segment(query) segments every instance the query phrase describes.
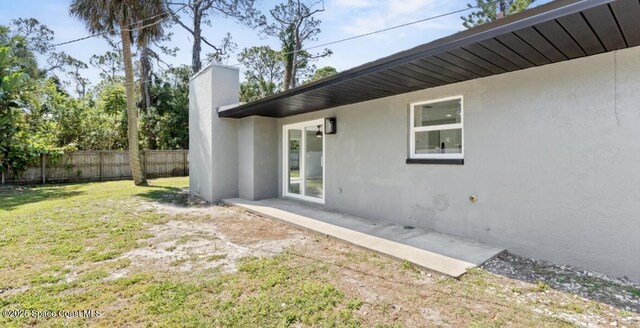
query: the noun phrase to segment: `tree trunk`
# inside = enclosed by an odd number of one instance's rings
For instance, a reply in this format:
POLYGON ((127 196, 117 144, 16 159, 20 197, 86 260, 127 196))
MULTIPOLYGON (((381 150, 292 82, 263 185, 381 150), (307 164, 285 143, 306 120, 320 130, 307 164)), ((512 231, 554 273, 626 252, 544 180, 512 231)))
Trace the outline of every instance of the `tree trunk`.
POLYGON ((284 75, 283 82, 283 90, 285 91, 289 89, 290 88, 290 84, 292 67, 292 62, 289 58, 291 57, 287 56, 286 58, 287 58, 285 65, 284 75))
POLYGON ((498 19, 504 18, 506 15, 506 1, 503 0, 499 2, 499 12, 497 16, 498 19))
POLYGON ((289 55, 288 54, 285 58, 285 67, 283 81, 283 90, 285 91, 289 89, 290 85, 290 80, 292 65, 291 67, 292 62, 289 55))
POLYGON ((284 91, 289 90, 292 84, 291 82, 293 78, 296 57, 294 52, 295 48, 295 42, 293 34, 293 28, 294 27, 290 26, 285 33, 288 34, 283 41, 283 48, 284 52, 285 66, 283 83, 283 87, 284 91))
POLYGON ((300 42, 298 36, 296 35, 294 51, 292 61, 291 75, 290 78, 291 80, 290 84, 291 88, 295 88, 297 85, 297 73, 298 59, 299 51, 300 53, 302 47, 300 42))
POLYGON ((297 63, 297 52, 294 52, 292 60, 291 70, 290 79, 290 84, 289 82, 290 88, 295 88, 296 86, 297 63))
POLYGON ((140 112, 144 112, 147 116, 147 120, 145 122, 144 134, 146 134, 147 144, 149 149, 157 149, 156 137, 153 130, 153 122, 150 115, 149 110, 151 106, 150 90, 151 76, 151 50, 148 46, 144 46, 140 52, 140 91, 141 99, 139 103, 140 112))
POLYGON ((194 30, 193 36, 194 38, 192 52, 192 73, 194 74, 200 71, 201 67, 202 67, 200 55, 201 51, 201 18, 202 12, 197 8, 194 12, 194 21, 193 32, 194 30))
MULTIPOLYGON (((292 35, 294 46, 294 50, 292 62, 293 62, 292 68, 291 81, 291 87, 294 88, 297 86, 297 77, 298 59, 300 52, 302 49, 302 42, 300 39, 300 34, 299 30, 302 23, 301 20, 295 27, 294 31, 292 31, 292 35)), ((300 2, 298 2, 298 14, 300 14, 300 2)))
POLYGON ((121 29, 121 33, 124 65, 125 73, 125 85, 127 108, 128 130, 128 144, 130 160, 130 165, 133 178, 135 185, 141 185, 146 184, 143 174, 139 154, 138 132, 137 119, 137 111, 135 99, 134 83, 130 35, 126 27, 129 25, 123 20, 120 25, 121 29))
POLYGON ((149 86, 151 81, 151 69, 150 54, 151 50, 145 45, 140 52, 140 75, 141 73, 140 89, 142 98, 141 103, 141 110, 146 111, 151 105, 149 86))

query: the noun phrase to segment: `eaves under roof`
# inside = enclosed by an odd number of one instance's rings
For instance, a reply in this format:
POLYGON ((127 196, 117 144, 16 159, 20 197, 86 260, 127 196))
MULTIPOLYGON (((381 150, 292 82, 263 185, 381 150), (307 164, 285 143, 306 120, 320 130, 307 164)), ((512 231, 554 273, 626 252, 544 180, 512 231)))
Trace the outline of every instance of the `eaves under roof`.
POLYGON ((448 36, 368 63, 311 83, 252 102, 218 112, 219 117, 240 118, 256 115, 270 117, 285 117, 440 86, 573 59, 640 45, 640 0, 558 0, 506 18, 448 36))

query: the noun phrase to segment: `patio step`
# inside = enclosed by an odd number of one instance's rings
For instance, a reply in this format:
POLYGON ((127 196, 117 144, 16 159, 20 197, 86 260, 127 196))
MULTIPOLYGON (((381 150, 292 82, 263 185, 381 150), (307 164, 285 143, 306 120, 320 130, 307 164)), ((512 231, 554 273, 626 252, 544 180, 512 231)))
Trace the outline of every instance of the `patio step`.
POLYGON ((409 229, 396 225, 380 225, 362 218, 326 210, 319 206, 281 199, 271 199, 256 201, 235 198, 223 200, 224 203, 242 208, 257 214, 262 215, 304 228, 372 250, 389 256, 408 261, 425 268, 454 277, 459 277, 469 269, 478 266, 501 253, 504 249, 490 246, 474 241, 416 228, 409 229))

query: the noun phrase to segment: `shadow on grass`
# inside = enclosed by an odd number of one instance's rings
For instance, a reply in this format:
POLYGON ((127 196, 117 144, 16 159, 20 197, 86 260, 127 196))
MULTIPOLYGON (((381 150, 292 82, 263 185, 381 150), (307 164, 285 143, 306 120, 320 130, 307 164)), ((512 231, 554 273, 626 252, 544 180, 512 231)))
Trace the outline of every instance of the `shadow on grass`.
POLYGON ((180 207, 192 207, 200 205, 201 201, 189 195, 187 188, 182 188, 167 186, 149 185, 142 187, 148 190, 137 194, 142 198, 150 201, 180 207))
POLYGON ((37 203, 43 201, 61 199, 81 195, 85 193, 84 191, 72 190, 68 190, 68 187, 64 188, 57 186, 8 186, 6 187, 0 187, 0 210, 12 210, 18 207, 28 204, 37 203))

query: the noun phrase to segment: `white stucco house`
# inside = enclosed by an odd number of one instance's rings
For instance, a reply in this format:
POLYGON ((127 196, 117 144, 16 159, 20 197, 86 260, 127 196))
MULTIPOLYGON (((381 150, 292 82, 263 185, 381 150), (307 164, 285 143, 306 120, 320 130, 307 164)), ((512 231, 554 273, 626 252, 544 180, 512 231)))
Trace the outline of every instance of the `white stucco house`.
POLYGON ((239 72, 236 68, 212 65, 190 80, 190 192, 212 202, 237 197, 252 200, 275 198, 292 199, 376 221, 418 227, 503 247, 514 253, 640 280, 640 46, 640 2, 636 0, 558 0, 507 18, 474 28, 380 59, 315 82, 247 104, 238 104, 239 72))

